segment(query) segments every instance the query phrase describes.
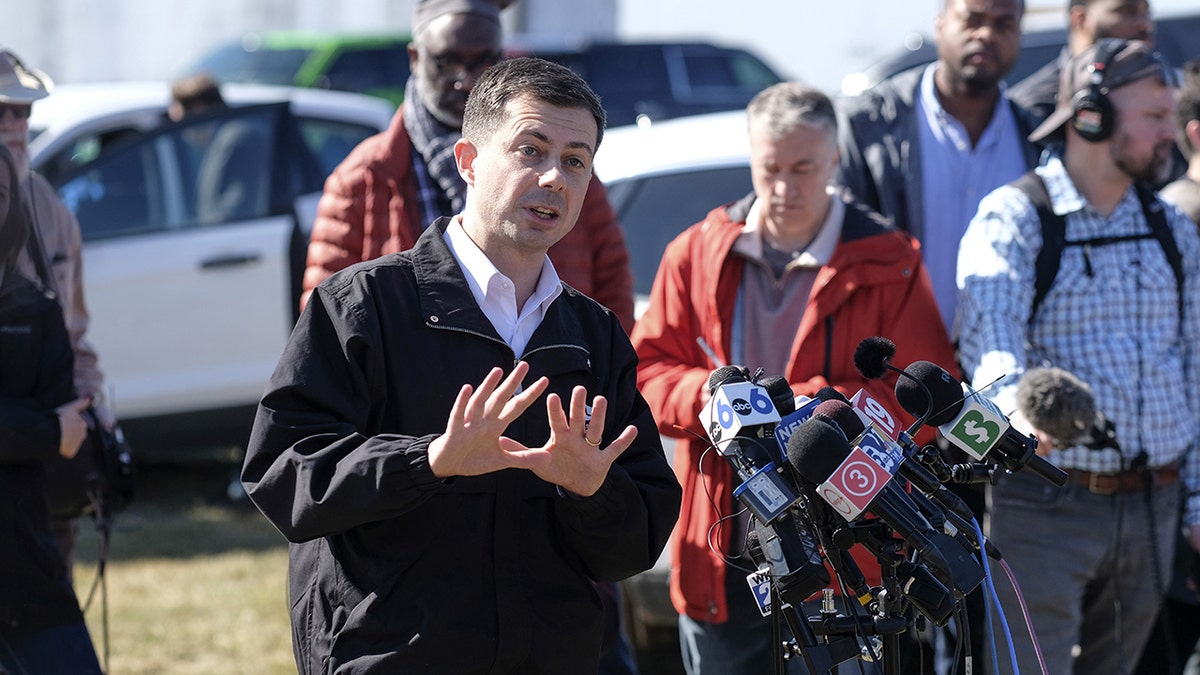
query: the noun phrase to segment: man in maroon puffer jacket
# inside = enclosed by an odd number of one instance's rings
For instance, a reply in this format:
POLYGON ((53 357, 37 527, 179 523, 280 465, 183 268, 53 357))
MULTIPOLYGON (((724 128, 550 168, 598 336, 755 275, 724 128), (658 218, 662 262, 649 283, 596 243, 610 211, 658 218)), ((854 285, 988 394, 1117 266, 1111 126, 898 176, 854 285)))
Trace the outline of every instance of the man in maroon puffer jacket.
MULTIPOLYGON (((362 142, 327 179, 308 250, 301 309, 315 286, 336 271, 362 261, 411 248, 422 230, 437 218, 459 213, 466 187, 454 165, 453 146, 461 135, 462 114, 467 96, 481 72, 502 58, 499 10, 509 2, 493 0, 421 0, 414 9, 413 40, 408 48, 412 75, 407 83, 405 100, 387 130, 362 142)), ((625 240, 601 182, 593 175, 577 226, 548 252, 563 281, 614 311, 628 332, 633 326, 633 283, 625 240)))

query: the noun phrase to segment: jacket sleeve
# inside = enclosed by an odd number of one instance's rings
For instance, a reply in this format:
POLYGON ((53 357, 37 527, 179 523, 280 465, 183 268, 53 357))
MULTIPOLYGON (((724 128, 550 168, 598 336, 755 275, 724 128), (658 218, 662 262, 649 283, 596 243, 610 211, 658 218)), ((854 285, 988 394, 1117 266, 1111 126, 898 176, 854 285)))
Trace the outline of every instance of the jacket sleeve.
POLYGON ((604 443, 611 442, 609 437, 632 423, 638 430, 638 436, 612 466, 602 488, 589 498, 567 497, 558 503, 559 529, 564 539, 577 550, 595 581, 619 581, 653 566, 667 542, 679 515, 682 491, 664 452, 649 407, 637 390, 637 359, 622 328, 613 323, 615 394, 609 397, 608 423, 604 443))
POLYGON ((314 288, 331 274, 363 260, 364 242, 364 222, 368 205, 368 183, 362 163, 347 160, 334 171, 326 181, 323 194, 320 199, 307 253, 306 269, 303 276, 300 309, 304 308, 314 288))
POLYGON ((710 374, 715 366, 697 343, 697 338, 704 336, 701 319, 695 310, 689 293, 691 272, 685 251, 695 230, 690 230, 667 246, 654 282, 647 311, 635 325, 632 340, 640 361, 638 376, 641 390, 651 408, 660 433, 672 437, 686 438, 688 434, 677 427, 704 434, 698 416, 703 406, 702 396, 710 374))
POLYGON ((854 195, 857 200, 877 211, 881 211, 880 198, 875 189, 869 166, 863 154, 863 149, 859 144, 859 139, 865 135, 856 131, 856 124, 858 117, 856 110, 861 104, 857 97, 843 100, 838 107, 838 127, 839 167, 835 181, 854 195))
POLYGON ((99 367, 97 352, 87 337, 90 320, 83 286, 82 239, 78 220, 58 197, 53 188, 40 174, 33 173, 30 182, 30 196, 36 203, 34 212, 40 216, 36 223, 39 237, 54 277, 53 281, 61 302, 66 326, 74 352, 74 378, 76 390, 80 395, 87 395, 102 399, 104 395, 104 376, 99 367))
POLYGON ((632 332, 634 321, 633 280, 630 258, 625 239, 616 214, 608 200, 606 191, 600 180, 593 175, 586 194, 580 217, 581 224, 588 226, 592 249, 593 291, 592 298, 615 313, 627 333, 632 332))
POLYGON ((362 524, 396 516, 411 510, 442 489, 444 482, 432 474, 428 461, 427 449, 434 436, 413 437, 396 434, 365 435, 358 430, 371 428, 372 391, 382 385, 373 380, 385 372, 383 344, 357 314, 318 289, 300 318, 258 407, 241 477, 248 495, 280 532, 295 543, 345 531, 362 524))

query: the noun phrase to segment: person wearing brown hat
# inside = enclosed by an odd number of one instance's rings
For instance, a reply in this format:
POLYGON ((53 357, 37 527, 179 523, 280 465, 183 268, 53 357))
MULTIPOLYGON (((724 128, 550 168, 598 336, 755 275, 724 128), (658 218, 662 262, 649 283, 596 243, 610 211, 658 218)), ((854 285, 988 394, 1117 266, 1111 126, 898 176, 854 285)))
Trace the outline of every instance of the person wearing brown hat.
POLYGON ((67 461, 77 455, 88 428, 81 413, 88 401, 74 397, 71 347, 61 311, 44 275, 28 276, 17 262, 27 247, 33 229, 19 183, 19 173, 11 153, 0 144, 0 524, 0 673, 19 675, 35 673, 63 673, 100 674, 100 667, 65 563, 54 541, 49 504, 48 466, 56 459, 67 461))
MULTIPOLYGON (((1082 53, 1064 68, 1057 109, 1030 137, 1035 142, 1061 136, 1061 157, 1052 150, 1036 171, 985 196, 961 243, 957 270, 960 293, 960 363, 970 379, 1012 417, 1014 426, 1045 441, 1047 436, 1015 412, 1015 389, 1025 369, 1057 365, 1091 385, 1098 409, 1115 423, 1116 435, 1100 447, 1037 445, 1037 452, 1068 472, 1067 482, 1059 488, 1023 471, 1005 477, 990 489, 988 536, 1008 561, 1025 602, 1048 673, 1121 673, 1133 670, 1159 610, 1179 521, 1181 491, 1187 495, 1183 513, 1192 546, 1200 545, 1200 234, 1182 212, 1160 200, 1148 186, 1168 159, 1174 139, 1173 114, 1176 73, 1145 42, 1104 39, 1082 53)), ((1040 672, 1038 653, 1020 622, 1021 608, 1011 583, 995 584, 1009 621, 1020 673, 1040 672)))
MULTIPOLYGON (((106 427, 113 428, 115 417, 105 401, 105 378, 99 367, 97 353, 87 337, 90 315, 84 298, 82 259, 82 238, 78 222, 50 184, 39 174, 31 170, 28 148, 28 122, 34 103, 51 94, 54 84, 47 75, 25 63, 11 50, 0 46, 0 140, 12 154, 17 164, 23 196, 29 207, 34 226, 31 250, 39 250, 51 269, 53 289, 63 309, 75 357, 75 386, 78 394, 91 399, 98 417, 106 427)), ((54 524, 70 571, 73 554, 76 525, 72 520, 60 520, 54 524)), ((36 265, 29 252, 19 260, 26 274, 36 274, 36 265)))
MULTIPOLYGON (((328 177, 310 238, 301 304, 303 308, 313 288, 331 274, 353 264, 412 247, 421 232, 439 217, 457 214, 463 206, 466 186, 454 167, 453 147, 460 135, 465 100, 482 72, 502 58, 500 11, 513 0, 418 0, 413 11, 413 39, 408 48, 411 71, 405 90, 405 100, 387 131, 363 141, 328 177)), ((614 311, 628 332, 633 326, 633 282, 625 240, 602 183, 593 176, 578 225, 549 252, 566 282, 614 311)))

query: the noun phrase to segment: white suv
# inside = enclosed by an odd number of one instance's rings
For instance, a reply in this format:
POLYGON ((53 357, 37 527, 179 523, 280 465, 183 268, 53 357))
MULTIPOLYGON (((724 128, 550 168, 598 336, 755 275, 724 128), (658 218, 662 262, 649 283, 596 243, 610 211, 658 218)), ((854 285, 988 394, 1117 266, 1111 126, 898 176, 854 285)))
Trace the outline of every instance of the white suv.
POLYGON ((309 233, 325 177, 359 141, 386 128, 392 116, 392 105, 374 97, 318 90, 235 85, 223 88, 231 109, 175 124, 166 121, 167 83, 62 86, 33 109, 30 147, 33 167, 48 178, 80 222, 84 243, 84 288, 91 315, 90 335, 110 384, 113 405, 127 433, 148 453, 244 443, 256 406, 296 318, 299 285, 309 233), (205 152, 236 132, 248 139, 217 168, 204 165, 205 152), (208 191, 227 202, 235 190, 239 205, 221 212, 204 206, 208 191))

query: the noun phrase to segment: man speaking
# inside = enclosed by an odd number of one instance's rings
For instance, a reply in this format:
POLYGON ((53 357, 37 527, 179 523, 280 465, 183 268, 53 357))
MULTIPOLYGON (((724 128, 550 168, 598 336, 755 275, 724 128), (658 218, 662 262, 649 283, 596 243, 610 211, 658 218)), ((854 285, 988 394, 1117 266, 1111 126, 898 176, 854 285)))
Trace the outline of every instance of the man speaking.
POLYGON ((546 252, 576 224, 605 124, 599 101, 583 80, 567 69, 538 59, 513 59, 484 71, 469 97, 454 159, 467 188, 464 211, 427 228, 412 249, 349 267, 318 285, 308 302, 260 405, 243 472, 247 494, 291 543, 289 581, 295 655, 300 672, 595 673, 600 658, 604 612, 592 582, 621 580, 653 565, 677 518, 682 492, 664 455, 648 406, 636 389, 636 356, 615 314, 561 282, 546 252))

